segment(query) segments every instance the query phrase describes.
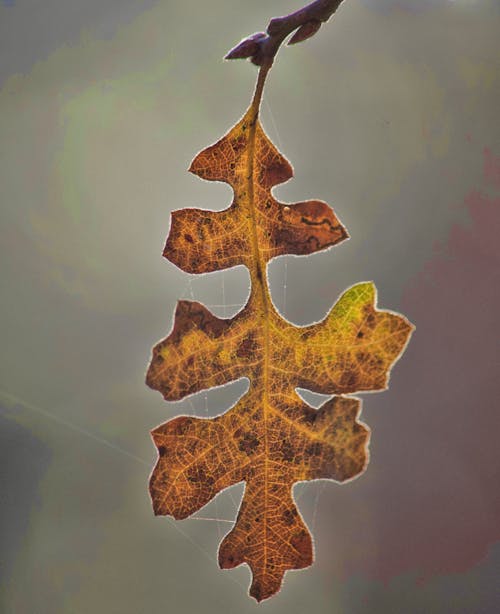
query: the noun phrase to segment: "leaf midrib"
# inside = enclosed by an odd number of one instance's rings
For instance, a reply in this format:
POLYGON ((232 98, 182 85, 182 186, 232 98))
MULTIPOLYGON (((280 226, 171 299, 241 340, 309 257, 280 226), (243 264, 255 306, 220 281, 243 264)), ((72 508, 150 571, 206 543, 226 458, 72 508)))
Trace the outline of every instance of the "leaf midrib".
POLYGON ((267 425, 268 413, 269 351, 269 313, 271 308, 267 282, 267 262, 263 259, 259 245, 257 229, 254 182, 256 135, 258 121, 258 114, 260 102, 260 96, 256 95, 250 108, 250 114, 251 120, 249 134, 249 148, 247 160, 246 176, 251 225, 253 256, 253 265, 250 272, 252 287, 248 306, 257 310, 261 307, 263 312, 263 356, 264 362, 262 378, 262 408, 264 439, 264 497, 262 529, 263 533, 263 566, 264 574, 267 567, 267 519, 268 497, 268 468, 269 452, 268 429, 267 425), (260 305, 255 301, 259 293, 261 298, 260 305), (259 292, 253 292, 254 287, 257 287, 259 292))

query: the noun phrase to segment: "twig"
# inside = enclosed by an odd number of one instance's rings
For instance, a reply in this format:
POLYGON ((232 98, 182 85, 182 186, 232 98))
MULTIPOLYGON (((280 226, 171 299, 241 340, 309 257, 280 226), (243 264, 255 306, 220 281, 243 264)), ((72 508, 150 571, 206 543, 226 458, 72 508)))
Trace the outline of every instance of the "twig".
POLYGON ((235 59, 250 58, 253 63, 259 66, 266 66, 268 70, 272 64, 276 53, 286 37, 295 30, 297 30, 287 44, 295 44, 313 36, 319 29, 322 23, 326 22, 337 9, 343 0, 316 0, 304 7, 288 15, 271 19, 267 28, 266 32, 258 32, 244 39, 226 55, 224 59, 235 59))

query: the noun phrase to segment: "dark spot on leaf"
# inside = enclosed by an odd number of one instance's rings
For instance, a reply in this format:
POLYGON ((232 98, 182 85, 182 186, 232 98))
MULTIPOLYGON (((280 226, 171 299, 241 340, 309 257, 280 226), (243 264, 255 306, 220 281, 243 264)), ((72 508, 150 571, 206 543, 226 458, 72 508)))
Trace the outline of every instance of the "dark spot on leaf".
POLYGON ((239 345, 236 350, 236 355, 240 358, 251 357, 254 353, 256 349, 256 338, 255 334, 251 332, 248 336, 243 339, 239 345))
POLYGON ((180 417, 176 419, 174 419, 171 423, 171 424, 174 430, 175 434, 180 435, 184 435, 188 428, 188 420, 190 420, 186 417, 180 417))
POLYGON ((320 442, 315 442, 306 447, 305 451, 305 455, 309 457, 312 457, 320 455, 322 447, 320 442))
POLYGON ((283 519, 286 525, 290 526, 294 523, 295 517, 291 510, 288 509, 283 512, 283 519))
POLYGON ((282 455, 284 461, 289 462, 293 459, 295 455, 293 447, 291 446, 290 442, 287 441, 283 441, 281 448, 282 455))
POLYGON ((356 387, 356 383, 358 379, 358 375, 356 371, 352 370, 347 370, 342 373, 340 380, 340 385, 350 389, 356 387))
POLYGON ((312 425, 314 424, 316 420, 318 415, 317 411, 311 408, 306 408, 306 411, 304 415, 304 420, 307 424, 312 425))
POLYGON ((252 455, 255 452, 259 445, 259 441, 255 434, 249 432, 245 432, 240 440, 239 447, 240 451, 244 452, 248 455, 252 455))

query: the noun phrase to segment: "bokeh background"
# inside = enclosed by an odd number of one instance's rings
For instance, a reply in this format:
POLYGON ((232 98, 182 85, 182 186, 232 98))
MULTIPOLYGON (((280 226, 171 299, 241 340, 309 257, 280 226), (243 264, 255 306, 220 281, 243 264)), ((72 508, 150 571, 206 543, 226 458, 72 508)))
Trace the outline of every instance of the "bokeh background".
POLYGON ((274 192, 283 200, 323 199, 332 204, 352 238, 335 249, 306 258, 283 257, 269 264, 273 301, 287 318, 298 325, 322 319, 342 290, 363 279, 376 281, 380 306, 404 312, 418 327, 406 352, 393 371, 389 391, 364 396, 363 420, 372 427, 371 462, 364 476, 344 486, 325 481, 294 487, 300 508, 315 537, 316 562, 311 569, 288 573, 281 593, 259 606, 247 596, 248 568, 222 572, 215 563, 218 542, 231 527, 242 486, 223 493, 193 519, 177 522, 152 515, 146 482, 156 457, 149 429, 178 414, 216 415, 231 405, 246 388, 245 380, 170 405, 143 384, 152 345, 170 330, 176 299, 196 297, 219 315, 233 315, 246 300, 249 280, 244 268, 198 277, 184 274, 161 257, 171 210, 191 205, 223 210, 230 202, 229 186, 203 182, 185 171, 196 152, 219 138, 244 113, 257 71, 247 62, 221 62, 224 53, 243 37, 266 26, 270 18, 301 7, 299 0, 178 2, 167 0, 4 0, 0 4, 0 201, 1 205, 0 510, 0 611, 9 614, 109 614, 217 612, 417 613, 490 614, 500 611, 500 486, 498 352, 500 188, 500 3, 496 0, 346 0, 332 20, 313 40, 281 51, 264 95, 263 124, 295 168, 295 178, 274 192))

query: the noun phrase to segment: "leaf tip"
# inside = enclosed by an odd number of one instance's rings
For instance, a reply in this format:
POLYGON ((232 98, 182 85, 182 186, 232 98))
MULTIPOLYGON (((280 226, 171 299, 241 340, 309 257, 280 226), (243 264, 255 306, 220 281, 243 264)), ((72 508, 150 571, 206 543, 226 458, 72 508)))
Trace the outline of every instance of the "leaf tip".
POLYGON ((355 284, 346 290, 341 299, 354 302, 365 301, 371 303, 375 306, 377 298, 377 290, 374 281, 365 281, 355 284))
POLYGON ((251 586, 249 591, 249 595, 255 599, 259 603, 275 594, 276 591, 272 592, 268 594, 264 592, 260 583, 260 582, 254 580, 251 586))

